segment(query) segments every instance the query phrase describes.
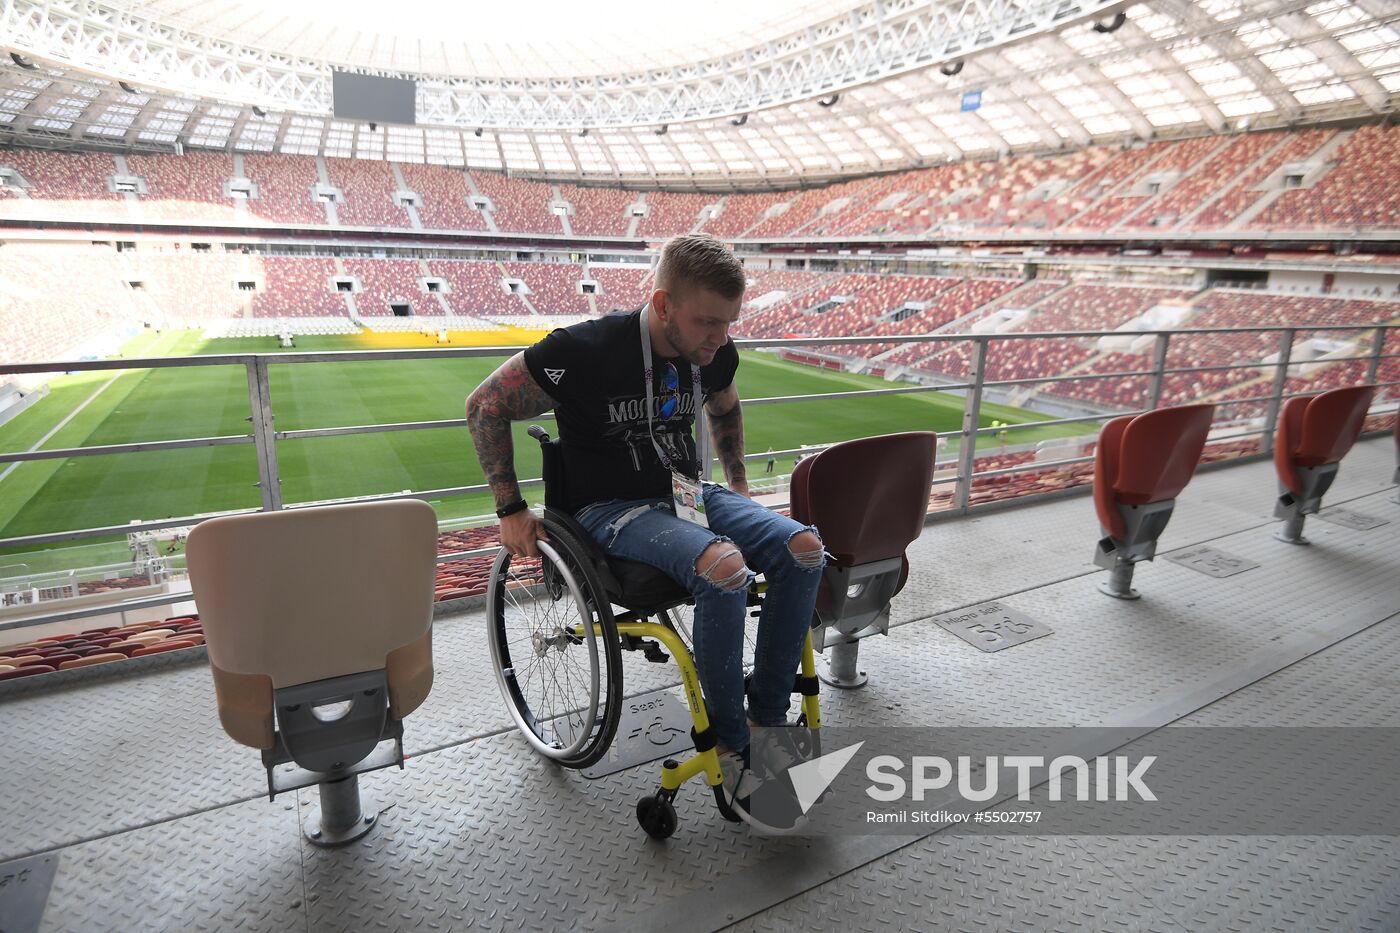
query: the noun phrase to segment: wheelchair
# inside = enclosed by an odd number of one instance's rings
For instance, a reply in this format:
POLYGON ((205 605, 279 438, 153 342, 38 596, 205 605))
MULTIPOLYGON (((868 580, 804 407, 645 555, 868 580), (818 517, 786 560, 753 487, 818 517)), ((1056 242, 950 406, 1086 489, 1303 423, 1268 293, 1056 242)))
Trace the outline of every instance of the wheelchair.
MULTIPOLYGON (((492 667, 512 718, 533 750, 563 767, 582 770, 606 755, 618 729, 623 699, 622 651, 641 651, 648 662, 676 662, 693 725, 694 754, 684 760, 667 759, 662 763, 659 788, 636 803, 637 822, 651 838, 666 839, 678 828, 674 801, 684 782, 700 775, 709 786, 722 817, 734 823, 740 819, 725 799, 715 739, 690 648, 691 634, 680 618, 683 608, 694 603, 688 591, 661 571, 646 564, 608 557, 564 507, 563 451, 542 427, 533 424, 528 431, 542 446, 545 499, 542 523, 549 540, 538 541, 541 558, 517 559, 503 549, 496 558, 486 596, 492 667)), ((814 654, 814 634, 822 645, 829 628, 838 640, 853 640, 854 631, 840 632, 833 619, 818 612, 805 640, 792 691, 802 697, 798 724, 811 739, 802 750, 810 756, 820 755, 819 681, 814 654)), ((922 525, 932 473, 933 435, 889 435, 889 439, 919 437, 917 447, 927 451, 927 469, 915 469, 910 502, 917 502, 917 526, 922 525)), ((899 584, 870 587, 865 597, 881 601, 884 618, 888 618, 888 599, 908 575, 897 559, 893 570, 899 584)), ((850 569, 836 566, 861 548, 839 555, 827 548, 837 560, 827 567, 824 589, 849 581, 850 569)), ((766 585, 756 581, 748 590, 749 613, 762 605, 766 585)), ((867 586, 861 583, 842 591, 837 602, 846 605, 848 595, 867 586)), ((805 479, 819 455, 803 462, 798 473, 805 479)), ((833 450, 887 439, 873 438, 837 446, 833 450)), ((853 614, 866 629, 872 613, 853 614)), ((831 605, 830 594, 824 594, 818 606, 831 605)), ((899 555, 918 531, 898 545, 899 555)), ((889 523, 876 521, 869 527, 889 529, 889 523)), ((878 466, 882 457, 862 458, 878 466)), ((849 605, 861 603, 856 592, 849 605)))

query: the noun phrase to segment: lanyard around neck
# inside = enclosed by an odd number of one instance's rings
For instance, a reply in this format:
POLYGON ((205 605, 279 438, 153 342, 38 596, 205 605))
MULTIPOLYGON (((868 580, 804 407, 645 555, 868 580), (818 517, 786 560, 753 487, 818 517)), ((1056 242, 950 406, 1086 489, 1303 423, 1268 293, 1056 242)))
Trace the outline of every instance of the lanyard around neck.
MULTIPOLYGON (((649 302, 642 310, 640 316, 640 326, 642 357, 644 366, 645 402, 649 437, 661 463, 668 470, 675 471, 671 460, 654 436, 652 410, 654 398, 653 387, 653 363, 648 314, 652 309, 649 302)), ((701 405, 701 371, 699 366, 692 362, 691 367, 692 375, 693 415, 698 419, 701 405)))

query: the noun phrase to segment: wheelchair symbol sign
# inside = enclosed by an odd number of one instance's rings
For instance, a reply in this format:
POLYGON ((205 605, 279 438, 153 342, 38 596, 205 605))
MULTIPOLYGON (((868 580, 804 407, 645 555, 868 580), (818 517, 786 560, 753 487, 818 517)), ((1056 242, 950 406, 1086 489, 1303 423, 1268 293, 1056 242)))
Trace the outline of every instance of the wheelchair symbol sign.
POLYGON ((662 713, 657 713, 648 721, 640 723, 629 732, 628 738, 632 740, 644 739, 651 744, 657 746, 669 746, 677 737, 686 735, 686 730, 666 722, 666 716, 662 713))
POLYGON ((982 651, 988 652, 997 651, 1053 633, 1049 627, 1009 607, 994 602, 978 605, 932 618, 936 624, 982 651))

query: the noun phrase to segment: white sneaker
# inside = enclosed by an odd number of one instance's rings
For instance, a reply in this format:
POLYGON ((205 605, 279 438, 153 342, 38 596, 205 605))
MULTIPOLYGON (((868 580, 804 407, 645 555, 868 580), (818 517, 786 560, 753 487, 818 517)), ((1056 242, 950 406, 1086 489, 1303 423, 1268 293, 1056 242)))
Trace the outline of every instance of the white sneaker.
POLYGON ((749 749, 742 754, 727 752, 720 756, 721 769, 724 775, 724 799, 729 808, 743 821, 761 832, 778 835, 795 831, 805 825, 805 818, 796 808, 795 799, 790 788, 790 781, 784 772, 775 779, 769 780, 748 765, 749 749), (754 816, 755 803, 765 818, 754 816))

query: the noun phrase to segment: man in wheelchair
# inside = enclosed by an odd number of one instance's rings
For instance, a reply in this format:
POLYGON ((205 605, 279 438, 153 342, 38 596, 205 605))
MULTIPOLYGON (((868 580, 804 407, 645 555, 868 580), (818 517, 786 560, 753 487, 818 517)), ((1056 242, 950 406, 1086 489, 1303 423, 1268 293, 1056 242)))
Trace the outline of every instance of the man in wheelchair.
POLYGON ((682 585, 694 599, 693 654, 721 761, 727 802, 740 817, 756 823, 746 808, 748 796, 774 769, 749 759, 750 726, 785 726, 796 672, 812 619, 824 561, 823 545, 815 530, 753 502, 748 496, 741 408, 734 378, 740 359, 727 330, 739 316, 746 282, 742 265, 720 241, 702 234, 672 238, 663 249, 650 302, 636 313, 611 315, 557 330, 502 365, 469 397, 467 415, 477 454, 495 498, 503 549, 520 558, 537 557, 548 536, 521 496, 514 467, 511 423, 555 409, 563 459, 563 507, 609 556, 652 565, 682 585), (746 683, 743 667, 744 627, 748 588, 758 571, 767 579, 751 674, 746 683), (702 475, 691 427, 703 406, 728 486, 711 483, 702 475))

